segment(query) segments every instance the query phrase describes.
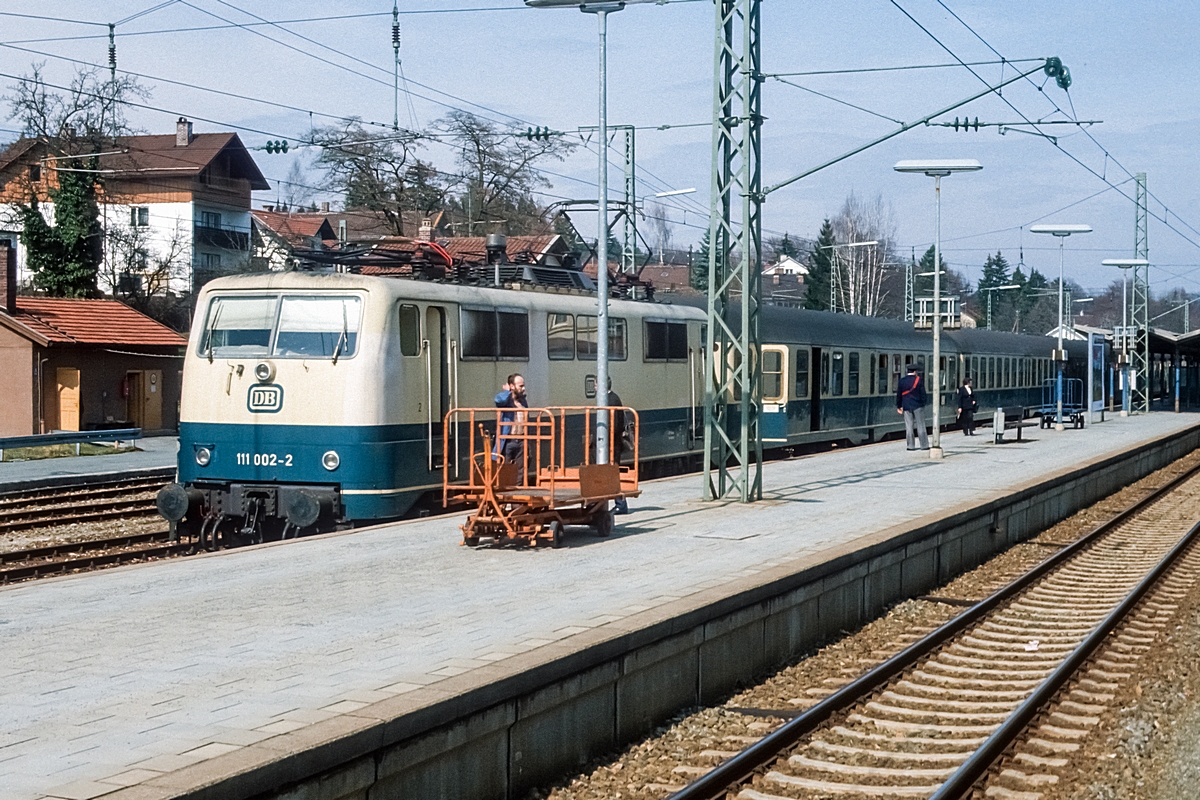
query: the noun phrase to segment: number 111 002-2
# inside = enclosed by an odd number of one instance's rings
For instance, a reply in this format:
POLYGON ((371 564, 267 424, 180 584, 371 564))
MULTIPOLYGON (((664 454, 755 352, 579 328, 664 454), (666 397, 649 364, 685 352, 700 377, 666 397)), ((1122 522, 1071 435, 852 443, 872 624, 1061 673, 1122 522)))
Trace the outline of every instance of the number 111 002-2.
POLYGON ((290 454, 281 455, 260 453, 236 453, 236 459, 238 466, 265 466, 269 467, 278 466, 290 467, 293 463, 293 456, 290 454))

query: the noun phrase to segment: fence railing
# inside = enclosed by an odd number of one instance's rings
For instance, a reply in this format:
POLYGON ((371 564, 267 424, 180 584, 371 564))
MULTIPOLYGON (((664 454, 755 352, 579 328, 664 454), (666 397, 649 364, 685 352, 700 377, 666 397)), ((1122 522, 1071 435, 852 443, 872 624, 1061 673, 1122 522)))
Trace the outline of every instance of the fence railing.
POLYGON ((101 442, 114 442, 118 444, 123 441, 129 441, 142 438, 142 428, 117 429, 75 432, 77 431, 64 431, 23 436, 0 438, 0 459, 3 459, 3 450, 63 444, 74 444, 78 455, 80 443, 101 442))

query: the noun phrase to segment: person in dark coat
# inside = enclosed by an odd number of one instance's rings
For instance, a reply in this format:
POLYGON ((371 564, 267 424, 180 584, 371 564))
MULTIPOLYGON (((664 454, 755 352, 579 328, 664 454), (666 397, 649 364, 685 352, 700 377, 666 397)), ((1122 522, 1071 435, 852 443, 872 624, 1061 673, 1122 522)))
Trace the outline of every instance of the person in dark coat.
POLYGON ((971 377, 966 377, 958 391, 958 416, 964 435, 969 436, 975 435, 974 413, 978 408, 978 403, 973 393, 972 381, 971 377))
MULTIPOLYGON (((620 397, 612 388, 612 381, 609 377, 608 386, 607 405, 616 409, 611 413, 609 427, 609 436, 613 462, 619 466, 625 453, 625 437, 626 415, 622 409, 623 403, 620 397)), ((614 514, 628 514, 629 510, 626 497, 619 497, 614 500, 614 514)))
POLYGON ((907 449, 911 451, 918 449, 915 445, 914 433, 919 434, 920 450, 929 450, 929 443, 926 428, 924 407, 927 401, 923 378, 918 370, 918 365, 915 362, 908 364, 906 376, 899 381, 896 396, 897 412, 903 415, 906 432, 907 449))

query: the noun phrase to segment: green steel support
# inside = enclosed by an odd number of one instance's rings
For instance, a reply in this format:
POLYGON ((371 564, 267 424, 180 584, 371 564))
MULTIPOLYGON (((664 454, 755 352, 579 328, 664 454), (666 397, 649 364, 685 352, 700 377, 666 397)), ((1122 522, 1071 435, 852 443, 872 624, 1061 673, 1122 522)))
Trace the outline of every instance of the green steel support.
MULTIPOLYGON (((1149 265, 1133 267, 1132 315, 1131 324, 1137 332, 1131 357, 1131 366, 1136 372, 1137 379, 1131 400, 1131 408, 1145 413, 1150 411, 1149 298, 1149 265)), ((1148 215, 1146 173, 1136 173, 1135 178, 1135 247, 1134 258, 1148 259, 1148 215)))
MULTIPOLYGON (((908 322, 914 322, 915 284, 915 274, 916 264, 914 247, 912 254, 910 263, 906 265, 905 282, 905 296, 904 305, 905 315, 904 319, 908 322)), ((988 328, 990 329, 990 315, 988 328)))
POLYGON ((618 126, 624 136, 624 194, 625 214, 623 222, 623 243, 621 259, 621 271, 628 274, 636 274, 637 270, 636 258, 637 226, 635 159, 635 128, 631 126, 618 126))
POLYGON ((705 438, 704 499, 761 500, 762 441, 758 423, 761 395, 759 312, 761 296, 761 206, 763 199, 760 164, 761 148, 761 33, 760 0, 716 0, 714 79, 713 146, 708 277, 708 337, 705 349, 705 438))

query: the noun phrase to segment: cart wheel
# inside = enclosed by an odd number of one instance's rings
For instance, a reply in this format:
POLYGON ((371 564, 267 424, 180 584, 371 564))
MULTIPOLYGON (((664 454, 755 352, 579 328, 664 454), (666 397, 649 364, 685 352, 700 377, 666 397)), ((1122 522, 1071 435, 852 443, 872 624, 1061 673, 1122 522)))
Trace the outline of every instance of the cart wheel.
POLYGON ((611 535, 614 525, 614 518, 612 512, 606 509, 596 515, 594 522, 597 535, 601 537, 607 537, 611 535))
POLYGON ((556 549, 561 547, 563 543, 564 533, 563 525, 557 520, 550 523, 548 527, 548 531, 550 535, 551 543, 552 548, 556 549))
POLYGON ((473 548, 479 545, 479 536, 468 536, 463 539, 465 546, 473 548))

